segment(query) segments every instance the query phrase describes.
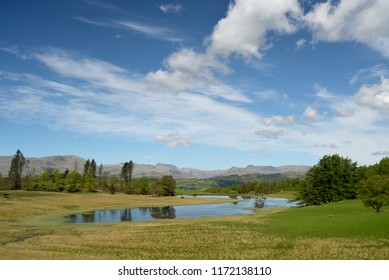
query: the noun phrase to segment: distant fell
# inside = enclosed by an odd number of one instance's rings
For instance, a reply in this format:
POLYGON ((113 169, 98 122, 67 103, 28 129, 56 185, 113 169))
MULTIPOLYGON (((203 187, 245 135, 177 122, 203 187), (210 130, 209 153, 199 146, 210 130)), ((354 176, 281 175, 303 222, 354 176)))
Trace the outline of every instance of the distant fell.
MULTIPOLYGON (((220 176, 260 174, 278 174, 291 173, 304 174, 311 167, 304 165, 288 165, 275 167, 273 166, 261 166, 249 165, 245 167, 233 167, 223 170, 205 170, 193 168, 179 168, 174 165, 170 164, 159 163, 155 165, 145 164, 134 164, 133 177, 136 178, 144 176, 147 177, 160 177, 166 175, 171 175, 177 179, 202 179, 220 176)), ((76 169, 81 173, 86 160, 80 157, 72 155, 61 156, 61 155, 37 158, 35 157, 29 157, 25 158, 30 162, 26 168, 30 172, 34 171, 38 174, 46 169, 54 170, 58 168, 62 172, 67 169, 72 170, 76 169)), ((0 156, 0 172, 5 176, 9 175, 8 174, 11 162, 13 156, 0 156)), ((104 171, 107 172, 111 175, 119 175, 123 164, 119 163, 117 164, 104 164, 104 171)))
MULTIPOLYGON (((86 160, 80 157, 71 155, 67 155, 65 156, 50 156, 38 158, 34 157, 26 157, 26 160, 28 160, 28 165, 27 163, 24 169, 29 171, 27 172, 34 172, 37 174, 41 173, 45 169, 53 170, 58 169, 63 173, 66 169, 73 170, 77 169, 80 173, 86 160)), ((8 176, 8 174, 13 156, 0 156, 0 171, 3 175, 8 176)))

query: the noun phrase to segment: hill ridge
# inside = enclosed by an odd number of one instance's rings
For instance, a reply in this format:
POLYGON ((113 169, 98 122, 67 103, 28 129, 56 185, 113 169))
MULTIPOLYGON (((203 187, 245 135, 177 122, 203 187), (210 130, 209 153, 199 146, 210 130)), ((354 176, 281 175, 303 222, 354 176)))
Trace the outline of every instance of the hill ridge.
MULTIPOLYGON (((233 166, 228 169, 206 170, 186 167, 180 168, 173 164, 159 163, 154 165, 150 164, 139 164, 135 163, 133 173, 134 178, 145 176, 148 177, 160 177, 164 175, 171 175, 178 179, 203 179, 219 176, 261 174, 292 173, 304 173, 311 167, 306 165, 301 165, 263 166, 250 164, 245 167, 239 167, 233 166)), ((28 168, 29 172, 35 171, 36 175, 45 169, 50 169, 54 170, 58 168, 62 172, 67 169, 72 170, 76 169, 81 173, 86 160, 78 156, 72 155, 53 155, 55 156, 35 157, 25 157, 29 161, 28 168)), ((13 156, 0 156, 0 172, 5 176, 7 176, 9 171, 11 161, 13 156)), ((122 163, 115 164, 103 164, 105 171, 110 173, 110 175, 116 175, 120 174, 122 163)))

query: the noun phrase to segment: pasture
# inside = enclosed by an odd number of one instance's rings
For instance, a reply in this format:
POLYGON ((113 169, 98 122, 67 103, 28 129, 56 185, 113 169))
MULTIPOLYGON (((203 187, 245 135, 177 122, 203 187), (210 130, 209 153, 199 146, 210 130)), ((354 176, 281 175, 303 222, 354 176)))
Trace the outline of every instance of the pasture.
POLYGON ((192 219, 169 219, 140 222, 69 224, 65 222, 64 216, 96 209, 115 209, 133 207, 178 205, 223 202, 219 199, 166 197, 156 197, 118 194, 84 193, 69 194, 64 193, 8 191, 9 197, 4 197, 4 192, 0 192, 0 259, 189 259, 385 259, 389 259, 389 207, 384 207, 382 213, 376 213, 370 208, 365 208, 361 202, 357 200, 318 206, 286 209, 274 208, 257 209, 253 214, 217 217, 207 217, 192 219))

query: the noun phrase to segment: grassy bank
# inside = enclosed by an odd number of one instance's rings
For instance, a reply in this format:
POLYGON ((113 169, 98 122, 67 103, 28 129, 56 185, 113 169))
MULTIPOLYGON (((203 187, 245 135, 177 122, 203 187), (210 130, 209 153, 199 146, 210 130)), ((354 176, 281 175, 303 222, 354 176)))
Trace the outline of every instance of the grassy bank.
POLYGON ((174 197, 162 198, 139 196, 96 194, 37 193, 10 192, 10 198, 5 198, 0 193, 0 258, 5 259, 389 259, 389 210, 387 206, 382 213, 376 213, 370 209, 364 207, 360 201, 351 201, 320 206, 289 209, 262 209, 251 215, 191 219, 159 220, 147 222, 133 222, 93 224, 66 224, 63 219, 63 215, 95 209, 108 209, 128 207, 177 205, 216 201, 211 199, 183 199, 174 197))

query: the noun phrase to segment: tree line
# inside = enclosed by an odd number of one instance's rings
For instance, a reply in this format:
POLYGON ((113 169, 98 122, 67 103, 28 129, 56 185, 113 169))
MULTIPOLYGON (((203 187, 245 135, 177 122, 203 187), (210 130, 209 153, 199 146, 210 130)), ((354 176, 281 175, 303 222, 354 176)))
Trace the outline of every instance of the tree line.
POLYGON ((203 191, 208 192, 222 194, 236 195, 241 194, 251 194, 257 196, 263 196, 267 194, 271 194, 283 191, 298 191, 303 180, 299 178, 291 178, 281 177, 283 178, 274 181, 256 180, 245 182, 241 184, 235 184, 229 187, 215 187, 207 188, 203 191))
POLYGON ((67 168, 63 173, 58 169, 46 169, 36 175, 34 171, 25 170, 26 165, 29 163, 24 156, 22 152, 18 149, 12 159, 8 176, 8 178, 4 178, 0 172, 0 189, 38 191, 55 191, 59 192, 66 191, 71 193, 85 191, 94 192, 99 191, 108 191, 112 194, 119 192, 123 192, 129 194, 137 194, 159 196, 170 196, 175 194, 176 180, 171 176, 164 176, 159 179, 142 177, 133 180, 132 176, 134 165, 133 161, 125 162, 122 167, 120 175, 109 175, 109 173, 104 171, 104 164, 97 165, 94 159, 90 160, 86 160, 81 174, 76 168, 71 171, 67 168))
POLYGON ((357 163, 348 158, 344 158, 336 154, 334 155, 326 155, 314 166, 308 171, 300 192, 300 197, 303 202, 308 205, 316 205, 325 203, 334 202, 358 198, 362 200, 365 206, 371 207, 378 213, 384 205, 389 205, 389 159, 387 156, 374 165, 357 167, 357 163))
POLYGON ((269 182, 263 181, 254 181, 237 184, 227 188, 213 187, 205 190, 212 193, 221 193, 233 195, 240 194, 250 194, 258 196, 285 191, 294 191, 298 193, 298 200, 300 200, 302 205, 315 205, 353 199, 361 199, 366 207, 371 207, 378 213, 384 205, 389 205, 389 158, 385 157, 374 165, 357 167, 357 163, 348 158, 341 157, 337 154, 332 155, 326 155, 321 158, 318 163, 308 170, 304 179, 290 179, 286 178, 281 180, 269 182))

